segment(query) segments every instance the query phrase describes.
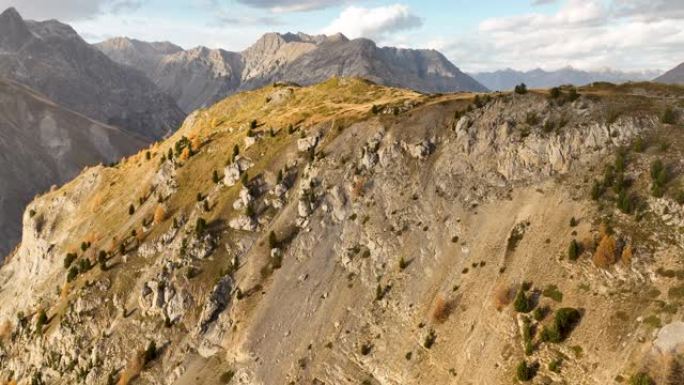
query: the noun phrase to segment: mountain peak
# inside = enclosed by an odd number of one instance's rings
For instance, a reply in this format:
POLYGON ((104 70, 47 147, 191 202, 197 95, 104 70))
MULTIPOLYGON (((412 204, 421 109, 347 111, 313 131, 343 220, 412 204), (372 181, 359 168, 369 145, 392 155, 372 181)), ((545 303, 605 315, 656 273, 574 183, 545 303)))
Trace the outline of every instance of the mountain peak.
POLYGON ((4 11, 0 14, 0 22, 4 23, 5 22, 9 20, 18 20, 23 21, 22 17, 17 10, 13 7, 9 7, 4 11))
POLYGON ((0 47, 13 51, 22 46, 24 42, 32 36, 30 30, 21 16, 15 8, 11 7, 4 11, 0 16, 0 47))

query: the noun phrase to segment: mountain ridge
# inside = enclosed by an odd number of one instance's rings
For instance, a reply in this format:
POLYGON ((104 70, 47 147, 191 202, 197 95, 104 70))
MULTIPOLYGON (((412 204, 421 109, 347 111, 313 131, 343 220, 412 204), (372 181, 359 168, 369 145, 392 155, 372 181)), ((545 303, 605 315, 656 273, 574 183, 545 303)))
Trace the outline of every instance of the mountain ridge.
POLYGON ((148 54, 153 48, 140 46, 137 50, 122 48, 121 41, 138 42, 134 39, 120 38, 111 39, 94 45, 112 59, 121 63, 135 66, 144 72, 163 90, 172 95, 186 112, 211 104, 233 93, 253 89, 279 81, 291 81, 306 85, 314 84, 335 76, 362 76, 384 85, 409 88, 425 92, 484 91, 484 87, 462 72, 438 51, 379 47, 370 39, 348 39, 343 34, 328 35, 310 35, 303 33, 273 33, 264 34, 249 47, 240 52, 212 49, 200 46, 166 55, 148 54), (192 72, 192 76, 180 76, 192 72))
POLYGON ((158 139, 172 131, 177 127, 184 115, 171 98, 160 91, 142 72, 115 62, 82 39, 73 28, 56 20, 38 21, 24 20, 13 7, 0 14, 0 65, 0 76, 18 81, 44 94, 58 103, 106 124, 115 125, 152 139, 158 139))
POLYGON ((617 83, 622 83, 630 81, 647 81, 658 75, 660 71, 626 72, 609 69, 590 71, 576 69, 570 66, 567 66, 559 69, 549 71, 538 68, 526 71, 520 71, 510 68, 489 72, 471 73, 471 76, 492 90, 511 90, 517 85, 524 82, 528 87, 537 88, 549 88, 568 84, 572 84, 577 86, 589 84, 593 82, 602 81, 617 83))

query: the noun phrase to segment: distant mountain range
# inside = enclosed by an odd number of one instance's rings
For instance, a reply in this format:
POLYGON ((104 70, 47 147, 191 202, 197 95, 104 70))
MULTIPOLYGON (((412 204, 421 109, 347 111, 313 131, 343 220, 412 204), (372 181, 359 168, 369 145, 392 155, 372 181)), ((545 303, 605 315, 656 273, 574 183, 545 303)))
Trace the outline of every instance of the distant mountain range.
POLYGON ((681 64, 659 76, 654 81, 663 83, 674 84, 680 84, 684 85, 684 63, 681 64))
POLYGON ((9 252, 11 247, 18 241, 21 234, 21 218, 25 206, 35 194, 49 189, 51 185, 62 184, 75 176, 86 166, 104 162, 116 161, 124 156, 137 151, 147 143, 147 139, 121 129, 103 124, 61 106, 25 86, 12 81, 0 78, 0 166, 0 259, 9 252))
POLYGON ((330 36, 318 35, 268 33, 243 52, 231 52, 220 49, 201 47, 185 50, 170 43, 151 43, 125 38, 114 38, 95 45, 113 60, 143 71, 155 84, 174 98, 185 112, 209 105, 235 92, 252 89, 278 81, 288 81, 306 85, 323 81, 333 76, 361 76, 380 84, 402 87, 427 92, 486 91, 485 87, 461 71, 440 53, 433 50, 420 50, 379 47, 371 40, 363 39, 350 40, 340 34, 330 36))
POLYGON ((114 62, 91 45, 87 43, 69 26, 53 20, 41 22, 25 21, 15 9, 11 8, 0 14, 0 76, 18 81, 45 95, 57 103, 101 122, 121 127, 151 139, 158 139, 177 128, 184 115, 172 98, 162 92, 141 72, 114 62))
POLYGON ((500 70, 492 72, 488 72, 472 73, 471 76, 479 82, 491 90, 511 90, 518 84, 523 83, 532 88, 548 88, 565 84, 583 85, 599 81, 603 81, 615 83, 623 83, 629 81, 648 81, 659 75, 660 71, 628 72, 623 72, 614 70, 592 71, 586 71, 575 69, 571 67, 566 67, 561 69, 553 71, 547 71, 540 69, 536 69, 528 71, 518 71, 511 69, 500 70))

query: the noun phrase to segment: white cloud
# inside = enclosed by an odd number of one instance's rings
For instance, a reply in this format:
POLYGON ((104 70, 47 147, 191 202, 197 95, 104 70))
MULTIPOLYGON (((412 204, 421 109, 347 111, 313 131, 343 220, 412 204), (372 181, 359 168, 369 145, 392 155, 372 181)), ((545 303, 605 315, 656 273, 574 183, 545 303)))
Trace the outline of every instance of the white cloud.
POLYGON ((611 4, 601 0, 565 0, 558 11, 552 14, 532 13, 500 18, 493 18, 481 21, 476 35, 453 39, 441 44, 447 55, 459 65, 470 71, 492 70, 509 67, 526 70, 534 68, 555 69, 569 65, 577 68, 590 70, 608 66, 625 70, 664 69, 672 67, 684 58, 673 56, 673 52, 684 52, 684 25, 678 17, 676 10, 683 7, 681 1, 634 0, 632 4, 643 3, 642 12, 637 15, 623 7, 626 1, 616 0, 611 4), (672 10, 672 15, 667 16, 664 9, 672 10))
POLYGON ((69 21, 86 19, 91 18, 97 15, 107 13, 115 13, 132 10, 140 7, 145 0, 0 0, 0 11, 10 7, 14 7, 21 13, 24 18, 40 20, 49 19, 57 19, 63 21, 69 21))
POLYGON ((381 39, 386 37, 391 33, 420 27, 422 24, 422 19, 411 12, 408 6, 400 4, 384 6, 373 8, 367 8, 355 6, 350 6, 343 10, 340 15, 327 26, 322 32, 328 34, 332 34, 340 32, 351 38, 363 37, 375 39, 381 39))
POLYGON ((274 12, 289 12, 308 11, 326 8, 333 6, 341 5, 339 0, 237 0, 241 3, 252 7, 269 9, 274 12))

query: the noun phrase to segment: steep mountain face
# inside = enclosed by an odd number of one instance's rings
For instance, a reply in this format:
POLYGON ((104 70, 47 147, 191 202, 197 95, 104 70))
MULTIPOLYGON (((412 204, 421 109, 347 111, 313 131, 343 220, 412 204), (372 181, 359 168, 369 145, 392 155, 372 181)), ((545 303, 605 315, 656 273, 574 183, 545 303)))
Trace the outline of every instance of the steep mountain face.
POLYGON ((653 81, 670 84, 684 84, 684 63, 679 64, 679 65, 663 74, 655 79, 653 81))
POLYGON ((611 70, 599 71, 584 71, 568 67, 553 71, 545 71, 541 69, 537 69, 529 71, 517 71, 512 69, 508 69, 491 72, 472 73, 471 76, 486 87, 492 90, 511 90, 518 84, 524 83, 530 87, 537 88, 549 88, 567 84, 580 85, 585 85, 594 82, 604 81, 614 83, 622 83, 630 81, 648 81, 660 73, 656 71, 634 72, 624 72, 611 70))
POLYGON ((152 139, 158 139, 177 128, 183 117, 183 113, 173 99, 163 93, 141 72, 114 62, 95 48, 83 41, 71 27, 53 20, 42 22, 24 21, 15 9, 11 8, 0 14, 0 76, 18 81, 44 94, 59 104, 97 120, 120 127, 152 139))
POLYGON ((24 86, 0 78, 0 181, 0 258, 4 257, 19 240, 21 232, 21 217, 27 203, 38 193, 46 191, 53 185, 61 184, 74 177, 86 166, 117 160, 123 156, 135 152, 147 143, 143 138, 92 120, 58 105, 24 86))
POLYGON ((484 87, 458 69, 436 50, 414 50, 377 47, 372 41, 364 39, 350 40, 340 34, 330 36, 318 35, 268 33, 243 52, 237 53, 201 47, 162 55, 155 46, 161 43, 144 43, 124 38, 111 39, 96 45, 100 50, 119 63, 130 65, 141 70, 162 89, 174 97, 186 112, 208 105, 226 96, 239 91, 254 89, 270 83, 282 81, 297 82, 304 85, 317 83, 334 76, 363 76, 380 84, 405 87, 425 92, 484 91, 484 87))
POLYGON ((642 85, 580 87, 578 98, 565 89, 553 99, 547 92, 478 96, 477 104, 473 94, 425 95, 344 78, 305 88, 277 85, 239 94, 190 115, 176 134, 157 146, 110 167, 92 167, 68 184, 31 202, 24 216, 22 244, 0 269, 0 379, 22 383, 85 384, 450 384, 502 385, 534 377, 534 383, 601 385, 627 381, 634 374, 681 382, 676 352, 684 342, 681 286, 684 211, 676 195, 684 171, 682 125, 661 125, 659 115, 668 107, 681 109, 682 88, 642 85))

